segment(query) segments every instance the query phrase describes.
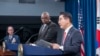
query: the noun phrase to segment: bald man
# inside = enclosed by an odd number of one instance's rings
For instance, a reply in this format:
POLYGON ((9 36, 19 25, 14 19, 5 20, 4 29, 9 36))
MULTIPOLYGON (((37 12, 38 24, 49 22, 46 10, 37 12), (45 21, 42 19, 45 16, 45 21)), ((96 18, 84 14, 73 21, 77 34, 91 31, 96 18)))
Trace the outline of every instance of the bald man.
POLYGON ((42 39, 46 41, 54 43, 55 41, 56 43, 57 31, 57 25, 53 22, 50 20, 50 17, 48 12, 43 12, 41 15, 41 20, 43 24, 42 25, 39 31, 38 40, 42 39))
POLYGON ((7 31, 7 36, 4 37, 4 41, 7 43, 9 43, 13 44, 18 43, 16 44, 20 43, 20 40, 18 35, 14 35, 14 28, 12 26, 8 26, 7 31))

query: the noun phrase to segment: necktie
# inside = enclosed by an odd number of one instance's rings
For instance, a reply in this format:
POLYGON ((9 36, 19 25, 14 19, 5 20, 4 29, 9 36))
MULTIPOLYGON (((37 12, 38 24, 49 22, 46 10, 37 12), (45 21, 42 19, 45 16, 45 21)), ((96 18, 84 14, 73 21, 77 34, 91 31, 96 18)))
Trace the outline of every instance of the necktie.
POLYGON ((65 31, 63 35, 62 45, 64 45, 65 39, 66 39, 66 35, 67 35, 65 31))
POLYGON ((44 24, 42 30, 43 32, 46 26, 46 24, 44 24))

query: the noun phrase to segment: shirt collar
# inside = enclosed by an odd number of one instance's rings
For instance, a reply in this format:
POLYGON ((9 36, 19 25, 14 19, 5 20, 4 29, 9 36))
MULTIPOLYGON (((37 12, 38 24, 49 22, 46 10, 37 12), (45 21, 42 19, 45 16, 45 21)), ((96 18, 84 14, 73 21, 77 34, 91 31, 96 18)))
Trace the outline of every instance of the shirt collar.
POLYGON ((71 25, 67 28, 66 28, 64 32, 66 32, 66 35, 68 33, 72 26, 73 28, 73 25, 72 25, 71 25))
POLYGON ((9 39, 12 39, 13 35, 9 35, 9 39))

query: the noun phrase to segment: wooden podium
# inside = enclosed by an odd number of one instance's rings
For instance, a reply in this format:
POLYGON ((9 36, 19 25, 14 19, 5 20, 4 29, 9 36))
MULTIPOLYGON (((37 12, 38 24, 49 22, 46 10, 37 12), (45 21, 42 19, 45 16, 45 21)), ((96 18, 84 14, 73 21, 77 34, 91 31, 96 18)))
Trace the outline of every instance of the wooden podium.
POLYGON ((0 56, 15 56, 17 54, 14 52, 5 50, 4 53, 2 49, 0 49, 0 56))

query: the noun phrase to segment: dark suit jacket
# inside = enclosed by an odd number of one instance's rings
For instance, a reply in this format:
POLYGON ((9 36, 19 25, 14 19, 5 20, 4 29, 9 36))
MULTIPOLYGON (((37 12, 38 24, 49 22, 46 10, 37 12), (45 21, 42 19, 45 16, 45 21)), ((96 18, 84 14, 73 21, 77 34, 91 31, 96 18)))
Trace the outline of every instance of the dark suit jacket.
POLYGON ((51 22, 48 23, 44 31, 40 31, 42 30, 42 26, 44 25, 41 26, 38 37, 38 41, 40 39, 42 39, 49 42, 56 42, 57 34, 57 27, 58 27, 55 23, 51 21, 51 22))
MULTIPOLYGON (((80 55, 80 51, 82 40, 82 36, 79 30, 78 30, 73 27, 69 30, 69 31, 65 40, 64 47, 64 54, 67 56, 82 56, 80 55)), ((57 39, 57 43, 61 45, 62 39, 62 35, 64 35, 60 32, 59 36, 58 34, 59 37, 57 39), (61 35, 60 36, 60 34, 61 34, 61 35)), ((63 32, 63 31, 62 30, 62 32, 63 32)))
POLYGON ((12 43, 13 39, 15 39, 15 42, 13 43, 20 43, 20 40, 18 35, 13 35, 13 36, 10 40, 8 35, 4 37, 4 41, 7 43, 12 43))

